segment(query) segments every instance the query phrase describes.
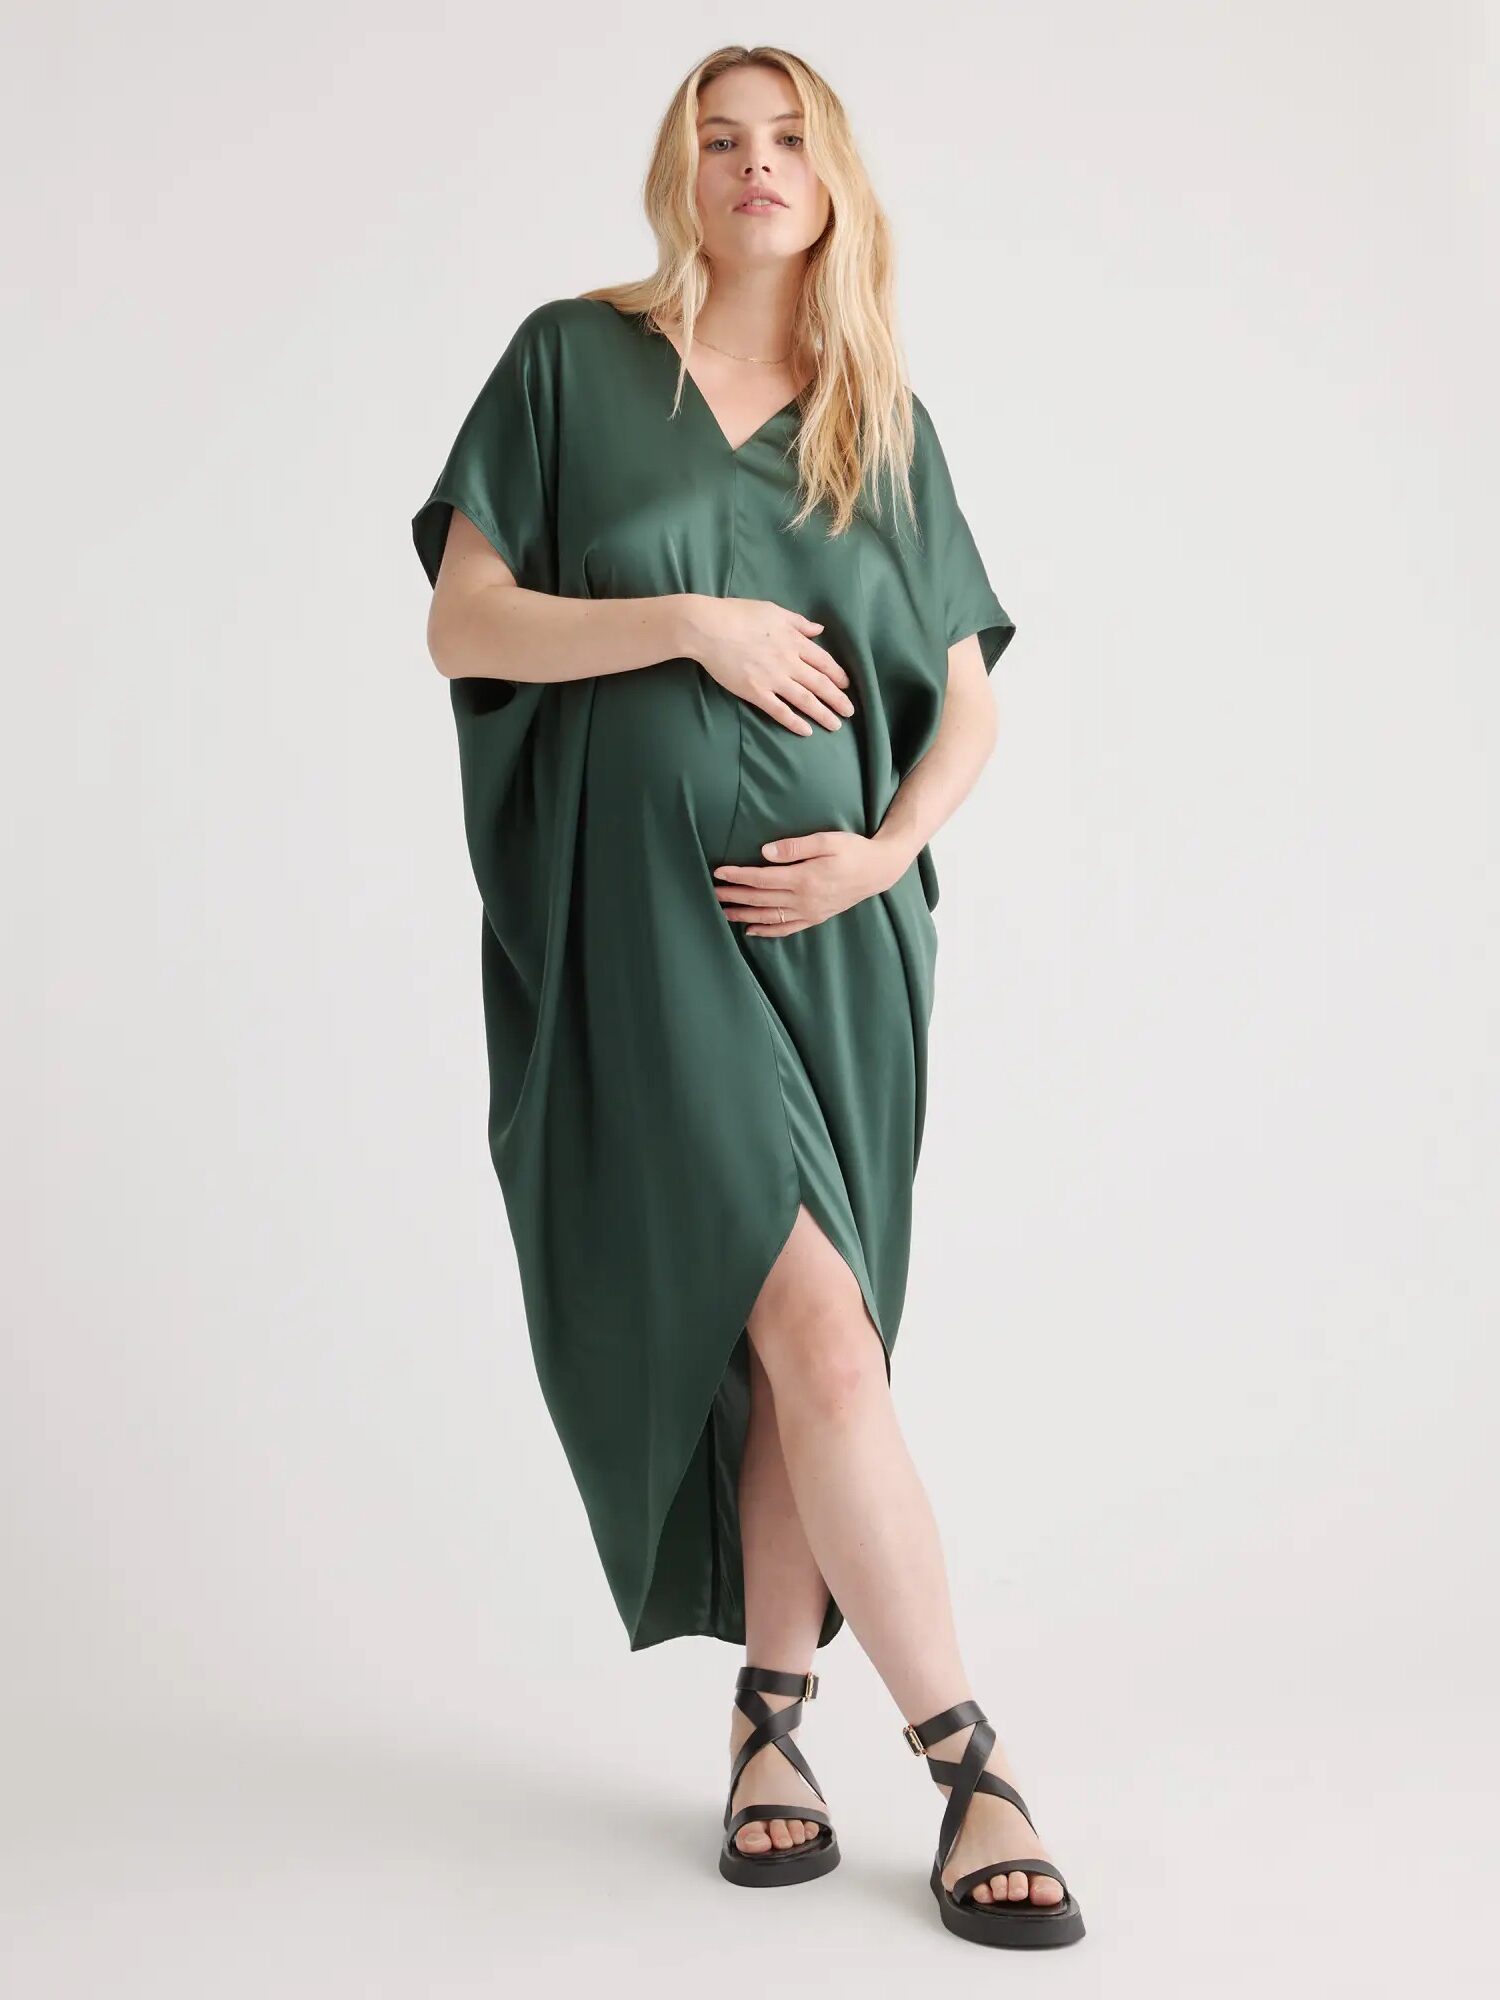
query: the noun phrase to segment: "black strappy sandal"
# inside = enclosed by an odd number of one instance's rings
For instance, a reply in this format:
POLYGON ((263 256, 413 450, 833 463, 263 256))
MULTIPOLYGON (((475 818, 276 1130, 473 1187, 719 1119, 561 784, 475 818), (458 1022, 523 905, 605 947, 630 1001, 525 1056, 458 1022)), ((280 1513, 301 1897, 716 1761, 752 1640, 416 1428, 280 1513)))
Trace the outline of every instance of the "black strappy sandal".
POLYGON ((941 1871, 952 1852, 975 1790, 983 1790, 1009 1800, 1036 1830, 1019 1792, 985 1767, 996 1736, 977 1701, 965 1700, 919 1724, 905 1724, 903 1733, 914 1754, 928 1756, 928 1746, 973 1722, 961 1763, 928 1757, 928 1770, 935 1783, 950 1785, 930 1881, 945 1928, 970 1942, 1014 1948, 1033 1948, 1071 1944, 1086 1934, 1081 1911, 1058 1868, 1038 1857, 995 1861, 958 1877, 950 1890, 941 1881, 941 1871), (990 1877, 1016 1870, 1049 1875, 1063 1886, 1063 1900, 1049 1906, 1020 1901, 977 1903, 972 1898, 973 1887, 990 1877))
POLYGON ((797 1744, 790 1740, 790 1732, 799 1725, 804 1702, 816 1697, 819 1677, 747 1666, 740 1669, 735 1686, 735 1704, 756 1724, 735 1756, 726 1805, 718 1870, 727 1880, 742 1886, 778 1886, 814 1879, 831 1871, 841 1859, 836 1836, 826 1811, 803 1804, 752 1804, 730 1815, 735 1788, 749 1760, 773 1741, 821 1800, 824 1796, 797 1744), (737 1832, 747 1821, 779 1819, 816 1821, 819 1834, 789 1849, 771 1848, 759 1854, 745 1853, 733 1843, 737 1832), (800 1697, 775 1711, 761 1697, 762 1691, 800 1697))

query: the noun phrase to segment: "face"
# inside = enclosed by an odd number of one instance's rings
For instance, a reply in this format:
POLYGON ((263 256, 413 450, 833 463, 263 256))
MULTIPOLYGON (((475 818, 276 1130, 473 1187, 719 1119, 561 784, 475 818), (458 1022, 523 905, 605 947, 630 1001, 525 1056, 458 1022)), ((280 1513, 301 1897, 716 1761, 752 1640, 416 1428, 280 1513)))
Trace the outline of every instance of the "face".
POLYGON ((699 163, 696 190, 706 253, 713 262, 729 264, 779 260, 802 253, 819 238, 830 216, 830 197, 805 152, 804 122, 797 93, 784 71, 756 65, 726 70, 698 94, 699 163))

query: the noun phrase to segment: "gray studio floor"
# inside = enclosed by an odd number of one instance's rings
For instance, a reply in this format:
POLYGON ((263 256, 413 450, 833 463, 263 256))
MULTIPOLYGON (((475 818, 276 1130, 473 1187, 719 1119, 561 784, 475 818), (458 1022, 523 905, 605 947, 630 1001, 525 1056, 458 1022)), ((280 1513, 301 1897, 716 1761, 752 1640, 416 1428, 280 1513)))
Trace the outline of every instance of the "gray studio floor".
POLYGON ((855 1648, 835 1642, 808 1747, 837 1817, 846 1859, 830 1878, 769 1895, 734 1890, 715 1873, 725 1711, 706 1667, 731 1655, 703 1646, 692 1663, 632 1662, 591 1688, 566 1671, 547 1689, 511 1690, 519 1733, 493 1722, 439 1737, 259 1722, 106 1730, 58 1721, 12 1746, 5 1787, 5 1991, 21 2000, 140 1992, 162 2000, 313 1994, 324 2000, 407 2000, 497 1993, 540 1978, 556 1993, 822 1993, 833 1981, 893 1994, 949 1981, 953 1990, 1135 1996, 1398 1995, 1425 1983, 1448 1999, 1493 1990, 1494 1941, 1480 1933, 1480 1842, 1489 1836, 1471 1719, 1459 1706, 1392 1729, 1389 1712, 1335 1709, 1313 1684, 1300 1729, 1294 1662, 1250 1713, 1244 1688, 1220 1712, 1202 1691, 1175 1719, 1126 1673, 1105 1708, 1081 1700, 1112 1685, 1106 1663, 1092 1662, 1071 1722, 1067 1675, 1050 1677, 1037 1719, 1012 1736, 1025 1789, 1082 1903, 1091 1932, 1077 1947, 1034 1957, 973 1949, 940 1930, 925 1882, 940 1795, 901 1745, 882 1693, 855 1648), (654 1718, 675 1713, 687 1734, 673 1750, 654 1718))

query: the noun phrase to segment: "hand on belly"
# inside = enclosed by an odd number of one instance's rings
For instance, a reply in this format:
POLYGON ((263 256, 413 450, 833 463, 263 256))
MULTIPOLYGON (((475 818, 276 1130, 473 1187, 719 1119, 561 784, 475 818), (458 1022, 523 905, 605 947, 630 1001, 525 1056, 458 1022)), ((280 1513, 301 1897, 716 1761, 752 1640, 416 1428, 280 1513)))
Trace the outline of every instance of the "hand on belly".
POLYGON ((714 869, 716 897, 729 920, 746 924, 745 936, 786 936, 824 921, 891 887, 907 865, 879 838, 841 830, 778 837, 764 845, 765 865, 721 864, 714 869))

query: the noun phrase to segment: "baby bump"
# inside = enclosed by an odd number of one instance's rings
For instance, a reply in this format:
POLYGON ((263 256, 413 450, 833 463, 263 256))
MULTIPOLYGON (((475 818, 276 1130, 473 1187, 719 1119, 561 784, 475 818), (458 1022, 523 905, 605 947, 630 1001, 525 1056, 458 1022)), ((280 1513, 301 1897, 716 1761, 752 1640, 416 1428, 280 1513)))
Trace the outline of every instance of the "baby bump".
POLYGON ((734 715, 719 690, 696 662, 682 658, 598 678, 591 715, 586 783, 588 810, 592 827, 634 852, 661 830, 696 836, 707 850, 724 839, 732 818, 738 782, 738 733, 734 715))
POLYGON ((798 733, 753 704, 741 702, 740 785, 738 803, 722 860, 738 863, 760 863, 762 843, 778 837, 830 830, 865 831, 864 787, 856 719, 845 717, 835 730, 812 718, 811 733, 798 733))
POLYGON ((853 719, 832 730, 815 721, 809 735, 800 734, 720 686, 695 661, 678 660, 598 678, 590 729, 587 778, 589 819, 611 835, 627 841, 668 824, 693 828, 711 866, 723 861, 760 861, 760 844, 776 836, 838 828, 865 831, 861 763, 853 719))

